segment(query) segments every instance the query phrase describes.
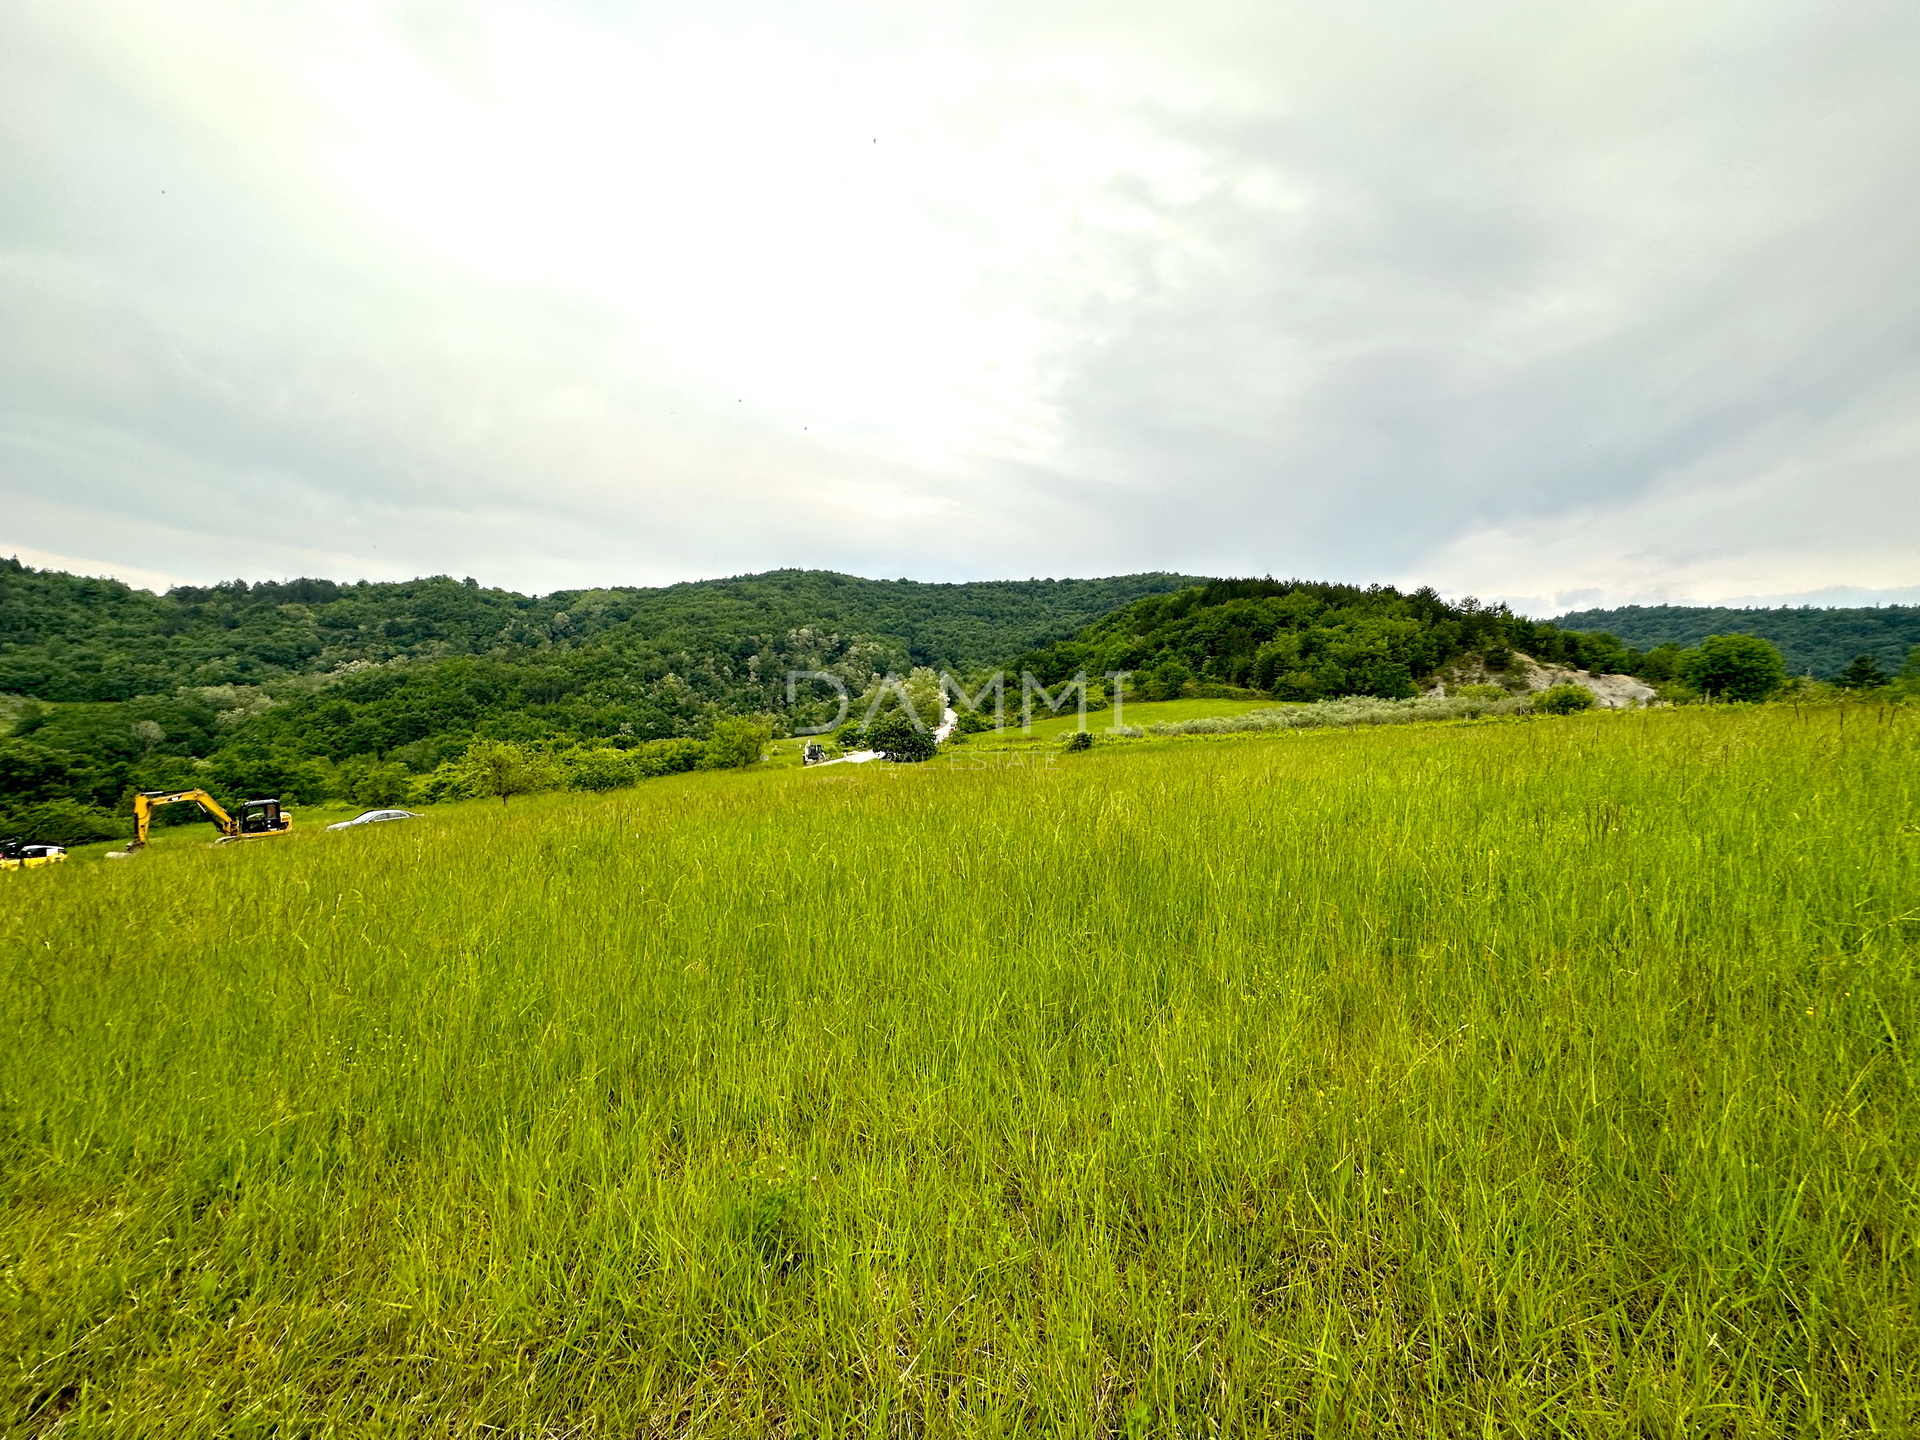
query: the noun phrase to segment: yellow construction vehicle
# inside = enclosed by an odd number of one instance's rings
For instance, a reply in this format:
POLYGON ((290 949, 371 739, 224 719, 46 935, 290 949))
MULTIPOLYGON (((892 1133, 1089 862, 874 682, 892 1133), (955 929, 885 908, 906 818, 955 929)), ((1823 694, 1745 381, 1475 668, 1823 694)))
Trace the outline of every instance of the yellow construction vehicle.
POLYGON ((278 799, 249 800, 242 804, 238 818, 231 815, 206 791, 199 789, 141 792, 135 795, 133 804, 136 835, 124 851, 110 852, 108 858, 126 858, 146 846, 151 818, 155 808, 175 803, 196 802, 221 833, 216 845, 286 834, 292 828, 292 814, 282 810, 278 799))
POLYGON ((38 868, 57 863, 64 863, 66 859, 65 848, 56 845, 27 843, 15 838, 0 839, 0 871, 38 868))

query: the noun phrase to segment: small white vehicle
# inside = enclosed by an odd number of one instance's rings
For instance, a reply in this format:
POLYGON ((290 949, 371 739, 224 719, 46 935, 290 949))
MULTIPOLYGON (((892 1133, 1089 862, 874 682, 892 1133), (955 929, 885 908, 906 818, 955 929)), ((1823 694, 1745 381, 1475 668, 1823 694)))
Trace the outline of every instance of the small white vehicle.
POLYGON ((365 812, 356 817, 326 826, 326 831, 339 831, 370 824, 421 818, 418 814, 400 809, 378 809, 365 812))

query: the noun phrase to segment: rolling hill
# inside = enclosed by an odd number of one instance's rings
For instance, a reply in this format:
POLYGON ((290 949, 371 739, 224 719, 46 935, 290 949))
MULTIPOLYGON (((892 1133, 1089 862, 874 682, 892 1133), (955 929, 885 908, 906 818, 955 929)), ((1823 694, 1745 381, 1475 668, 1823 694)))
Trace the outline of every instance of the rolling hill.
POLYGON ((40 570, 0 558, 0 692, 56 702, 121 701, 190 686, 260 685, 391 662, 471 657, 565 669, 579 652, 652 656, 663 673, 721 673, 767 649, 865 645, 894 668, 921 665, 967 668, 998 663, 1014 652, 1066 636, 1133 599, 1194 584, 1194 578, 1169 574, 948 584, 869 579, 823 571, 789 570, 654 588, 603 588, 529 596, 441 576, 396 583, 341 583, 321 578, 177 588, 161 596, 114 581, 40 570))
POLYGON ((653 589, 611 588, 525 596, 443 576, 387 585, 314 579, 177 588, 164 595, 0 559, 0 695, 10 696, 11 736, 0 740, 0 821, 61 839, 99 830, 131 789, 205 787, 226 798, 270 792, 304 803, 359 791, 368 766, 424 775, 481 738, 554 745, 582 742, 628 748, 653 740, 705 736, 724 715, 784 711, 787 670, 828 671, 857 693, 882 675, 928 665, 965 671, 997 664, 1017 651, 1067 636, 1121 605, 1190 584, 1190 577, 1150 574, 1094 579, 927 584, 796 569, 653 589))

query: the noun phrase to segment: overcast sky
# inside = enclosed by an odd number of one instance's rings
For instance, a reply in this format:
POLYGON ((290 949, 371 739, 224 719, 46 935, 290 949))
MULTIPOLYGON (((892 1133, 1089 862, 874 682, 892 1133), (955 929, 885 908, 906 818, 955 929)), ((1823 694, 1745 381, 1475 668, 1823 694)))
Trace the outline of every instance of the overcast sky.
POLYGON ((1507 599, 1537 615, 1594 603, 1794 597, 1920 599, 1920 5, 1901 3, 1320 3, 700 4, 11 0, 0 29, 0 554, 157 585, 224 577, 469 575, 522 590, 667 581, 798 565, 931 580, 1154 570, 1388 581, 1507 599))

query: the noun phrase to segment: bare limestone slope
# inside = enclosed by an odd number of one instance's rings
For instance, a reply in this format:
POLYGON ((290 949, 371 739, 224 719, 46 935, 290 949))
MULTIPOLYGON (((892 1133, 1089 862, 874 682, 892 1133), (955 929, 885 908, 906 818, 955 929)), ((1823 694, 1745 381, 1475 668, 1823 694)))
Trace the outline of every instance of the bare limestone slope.
POLYGON ((1592 691, 1600 708, 1626 708, 1651 702, 1657 694, 1653 688, 1635 677, 1623 674, 1597 673, 1540 663, 1516 650, 1503 670, 1490 670, 1478 657, 1445 667, 1434 673, 1428 694, 1446 694, 1464 684, 1496 684, 1517 695, 1537 693, 1558 684, 1573 683, 1592 691))

